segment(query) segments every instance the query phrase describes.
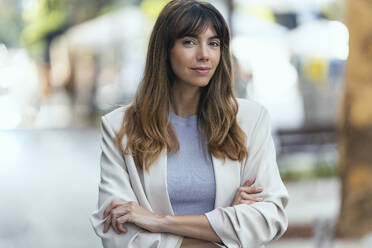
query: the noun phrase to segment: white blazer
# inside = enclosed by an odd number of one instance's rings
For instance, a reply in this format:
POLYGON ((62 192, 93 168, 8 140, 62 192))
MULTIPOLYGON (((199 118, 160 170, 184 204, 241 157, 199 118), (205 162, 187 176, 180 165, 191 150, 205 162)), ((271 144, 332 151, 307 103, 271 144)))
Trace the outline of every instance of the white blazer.
MULTIPOLYGON (((269 115, 266 109, 254 101, 238 99, 239 107, 237 118, 239 125, 247 135, 248 159, 242 163, 227 159, 225 163, 219 159, 212 157, 216 182, 216 188, 215 209, 205 214, 211 226, 222 241, 225 247, 233 248, 238 247, 264 247, 265 243, 278 238, 285 232, 288 224, 287 216, 284 209, 288 200, 288 193, 280 177, 276 161, 276 155, 271 132, 269 115), (248 180, 256 177, 255 186, 263 187, 263 192, 255 195, 265 200, 250 205, 242 204, 231 206, 234 197, 238 188, 248 180)), ((117 235, 111 228, 107 233, 103 233, 104 222, 103 212, 114 199, 136 202, 149 210, 162 215, 174 215, 167 191, 166 179, 167 153, 163 153, 152 165, 149 172, 137 170, 132 156, 128 155, 124 157, 114 142, 121 125, 125 107, 121 107, 102 117, 101 168, 101 180, 99 184, 99 193, 98 208, 91 216, 90 221, 96 233, 102 240, 103 246, 107 248, 127 247, 134 248, 179 248, 184 237, 167 233, 152 233, 131 223, 125 224, 129 232, 117 235)), ((124 137, 124 146, 126 141, 124 137)))

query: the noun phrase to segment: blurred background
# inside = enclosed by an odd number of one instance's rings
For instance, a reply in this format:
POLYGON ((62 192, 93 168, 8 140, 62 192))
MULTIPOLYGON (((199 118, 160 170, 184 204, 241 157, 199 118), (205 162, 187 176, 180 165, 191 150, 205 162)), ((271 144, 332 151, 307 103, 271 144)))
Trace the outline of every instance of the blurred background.
MULTIPOLYGON (((98 195, 100 143, 99 117, 122 104, 131 102, 143 72, 148 39, 157 15, 168 0, 0 0, 0 247, 102 247, 88 221, 90 213, 95 209, 98 195)), ((363 248, 372 247, 372 108, 372 3, 367 0, 210 0, 228 21, 232 34, 232 51, 235 67, 235 89, 238 97, 252 99, 266 106, 271 116, 279 168, 291 198, 288 206, 289 226, 287 233, 280 241, 270 243, 267 247, 342 247, 363 248)))

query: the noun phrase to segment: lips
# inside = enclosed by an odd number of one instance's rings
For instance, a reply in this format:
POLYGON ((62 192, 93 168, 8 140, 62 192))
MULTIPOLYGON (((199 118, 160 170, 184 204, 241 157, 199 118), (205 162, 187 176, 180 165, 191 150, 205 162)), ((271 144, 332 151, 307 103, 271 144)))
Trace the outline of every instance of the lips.
POLYGON ((207 67, 194 67, 196 68, 191 68, 192 70, 199 74, 205 75, 203 74, 208 74, 211 68, 207 67))

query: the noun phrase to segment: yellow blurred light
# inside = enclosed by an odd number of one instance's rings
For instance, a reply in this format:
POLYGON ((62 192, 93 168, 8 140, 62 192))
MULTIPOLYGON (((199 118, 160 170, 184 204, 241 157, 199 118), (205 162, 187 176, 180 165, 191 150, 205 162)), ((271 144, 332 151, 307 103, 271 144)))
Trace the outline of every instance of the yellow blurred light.
POLYGON ((239 9, 248 14, 252 16, 254 16, 261 19, 273 22, 275 22, 275 16, 273 12, 270 8, 263 6, 247 4, 241 4, 243 5, 239 5, 236 9, 239 9))
POLYGON ((305 63, 303 68, 305 76, 312 82, 317 83, 324 83, 327 77, 328 73, 328 64, 326 60, 321 58, 313 58, 309 63, 305 63))
POLYGON ((170 0, 145 0, 141 3, 141 7, 143 10, 149 17, 150 18, 154 20, 157 18, 161 11, 168 2, 170 2, 170 0))

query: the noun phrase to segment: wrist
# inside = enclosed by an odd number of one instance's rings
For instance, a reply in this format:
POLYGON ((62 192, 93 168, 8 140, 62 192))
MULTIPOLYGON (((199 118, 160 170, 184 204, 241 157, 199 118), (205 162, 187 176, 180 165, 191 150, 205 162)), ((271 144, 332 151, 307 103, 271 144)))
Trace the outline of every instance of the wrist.
POLYGON ((167 232, 167 228, 169 221, 169 216, 167 215, 157 215, 156 222, 156 232, 167 232))
POLYGON ((159 232, 169 232, 169 227, 173 216, 171 215, 159 215, 158 220, 158 228, 159 232))

